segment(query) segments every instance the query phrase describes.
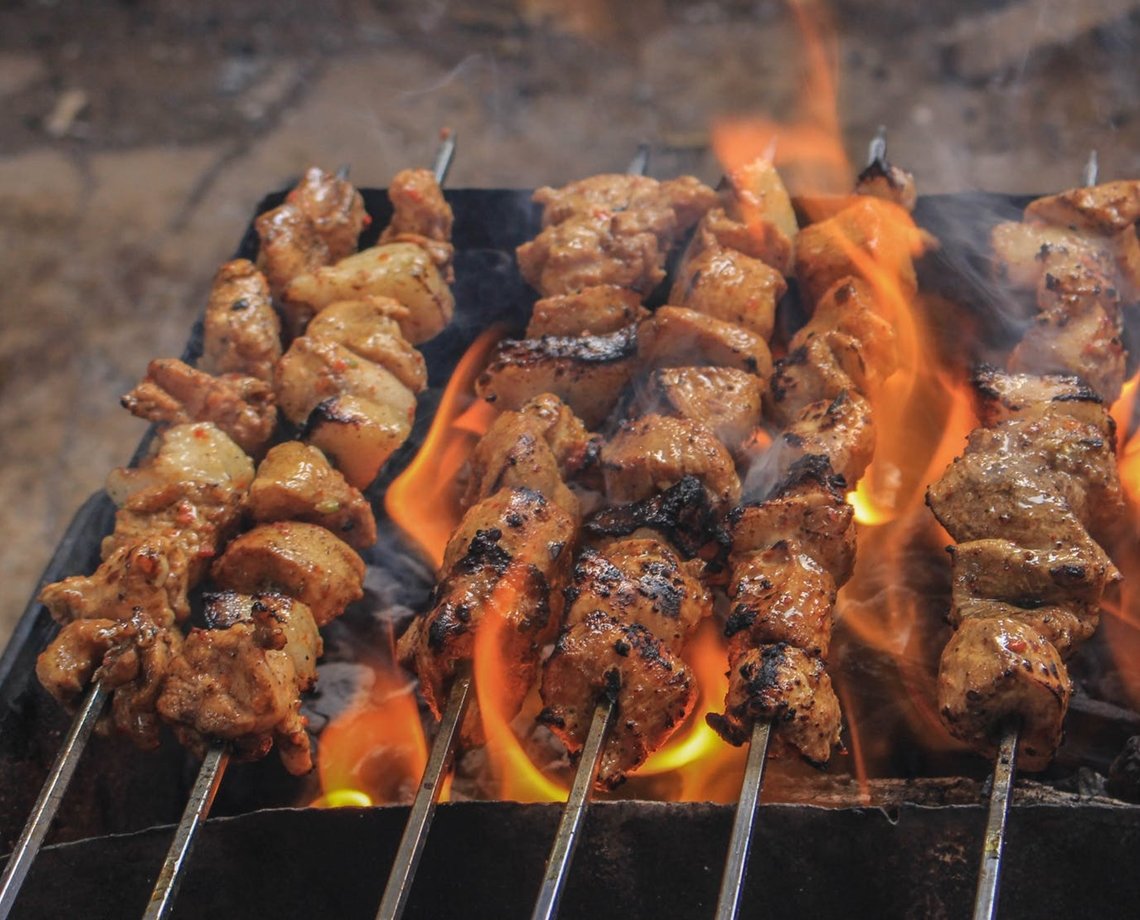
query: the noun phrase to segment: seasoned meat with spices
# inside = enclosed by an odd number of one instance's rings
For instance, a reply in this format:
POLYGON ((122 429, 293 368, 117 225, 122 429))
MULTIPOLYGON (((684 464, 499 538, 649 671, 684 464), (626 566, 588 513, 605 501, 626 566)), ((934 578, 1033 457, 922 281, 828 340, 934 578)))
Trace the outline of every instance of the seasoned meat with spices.
POLYGON ((551 336, 603 335, 616 332, 640 321, 650 314, 641 304, 641 295, 636 291, 613 284, 603 284, 585 288, 581 291, 541 298, 535 303, 525 336, 529 339, 551 336))
POLYGON ((423 392, 427 384, 427 370, 423 355, 404 338, 399 320, 407 315, 407 309, 391 298, 372 296, 361 300, 337 302, 325 307, 308 325, 305 336, 319 341, 332 342, 343 346, 356 355, 388 370, 413 393, 423 392))
POLYGON ((388 459, 406 440, 410 433, 412 420, 405 409, 378 403, 364 397, 342 394, 325 400, 316 406, 310 414, 302 431, 302 437, 313 446, 321 450, 352 486, 364 490, 373 482, 388 459))
POLYGON ((857 483, 871 461, 875 447, 875 432, 870 403, 855 391, 843 390, 833 400, 822 400, 805 406, 794 421, 777 436, 776 443, 781 465, 786 466, 805 456, 818 456, 827 458, 835 474, 842 477, 850 485, 857 483))
POLYGON ((777 744, 793 750, 809 761, 821 764, 829 760, 833 749, 839 745, 842 719, 839 703, 823 663, 819 658, 783 642, 750 649, 731 663, 728 693, 724 715, 711 713, 706 716, 707 723, 730 744, 741 745, 749 740, 752 726, 756 720, 770 721, 775 729, 773 739, 777 744))
MULTIPOLYGON (((479 631, 491 629, 505 666, 500 690, 508 702, 508 718, 520 707, 533 682, 540 649, 554 637, 562 612, 562 593, 572 558, 576 527, 574 519, 554 502, 527 488, 503 489, 469 508, 448 543, 431 609, 399 639, 399 658, 414 665, 424 697, 438 718, 446 701, 447 688, 458 668, 472 660, 479 631)), ((464 730, 466 738, 478 739, 479 727, 469 723, 464 730)))
POLYGON ((1039 221, 1072 229, 1108 236, 1130 229, 1140 220, 1140 180, 1121 180, 1092 186, 1079 187, 1055 195, 1042 197, 1031 202, 1024 211, 1027 220, 1039 221))
POLYGON ((636 328, 628 327, 607 335, 510 340, 501 341, 492 360, 475 382, 476 393, 504 410, 516 410, 541 394, 553 394, 559 398, 591 429, 598 427, 607 417, 638 367, 636 328))
POLYGON ((229 373, 216 377, 192 367, 177 359, 155 359, 150 362, 144 379, 120 400, 124 408, 140 418, 162 425, 176 425, 209 421, 226 434, 246 453, 258 456, 272 437, 277 425, 277 410, 272 386, 262 379, 229 373))
POLYGON ((665 367, 712 366, 738 369, 767 379, 772 369, 771 353, 765 340, 749 330, 684 307, 663 306, 638 326, 637 347, 640 359, 647 367, 665 367))
POLYGON ((688 475, 694 475, 703 482, 714 502, 728 507, 740 500, 740 484, 731 455, 704 425, 684 419, 651 414, 623 424, 615 436, 602 446, 601 463, 607 497, 611 503, 634 502, 666 489, 688 475))
POLYGON ((224 741, 240 761, 263 757, 275 741, 287 770, 299 776, 312 768, 309 742, 300 713, 299 694, 314 685, 322 642, 312 615, 303 603, 283 595, 267 594, 249 596, 227 592, 206 597, 206 616, 210 629, 192 629, 172 664, 155 706, 183 744, 201 756, 212 742, 224 741))
POLYGON ((445 199, 438 181, 431 170, 419 168, 401 170, 391 179, 387 192, 393 206, 393 217, 381 235, 380 242, 385 242, 399 235, 411 234, 441 242, 450 242, 454 218, 452 209, 445 199))
POLYGON ((1062 722, 1072 690, 1068 673, 1056 649, 1032 626, 1007 618, 970 617, 961 624, 945 648, 940 661, 937 694, 940 713, 950 733, 990 758, 996 752, 998 731, 1007 720, 1019 720, 1018 766, 1026 770, 1041 770, 1047 765, 1061 740, 1062 722))
POLYGON ((712 597, 701 580, 703 566, 695 560, 683 561, 661 539, 633 538, 610 543, 601 551, 585 549, 574 566, 573 579, 567 593, 566 627, 570 628, 595 611, 601 610, 623 624, 639 624, 647 628, 675 654, 679 654, 684 644, 702 619, 712 613, 712 597))
POLYGON ((259 466, 248 495, 247 506, 252 519, 259 523, 294 520, 320 525, 359 550, 375 544, 377 536, 376 523, 370 506, 359 490, 347 483, 343 475, 332 468, 324 454, 317 448, 297 441, 289 441, 273 447, 259 466))
POLYGON ((735 451, 760 424, 764 381, 757 376, 735 368, 699 366, 662 368, 653 371, 639 394, 635 409, 641 415, 653 413, 675 416, 705 425, 726 447, 735 451))
POLYGON ((339 616, 347 605, 363 597, 364 564, 358 555, 345 543, 320 526, 298 522, 276 522, 257 526, 233 540, 212 567, 212 579, 219 587, 246 594, 282 593, 302 602, 309 608, 318 625, 322 626, 339 616))
POLYGON ((699 249, 691 250, 676 276, 669 297, 670 304, 686 307, 714 318, 740 326, 767 340, 771 337, 777 303, 787 287, 782 274, 758 259, 737 250, 722 248, 710 237, 699 249))
POLYGON ((605 694, 615 698, 616 711, 603 748, 596 784, 599 789, 614 789, 654 751, 661 747, 688 716, 697 700, 697 686, 691 670, 643 625, 622 623, 600 610, 592 611, 561 634, 543 671, 541 690, 545 707, 539 717, 574 755, 582 749, 597 703, 605 694))
POLYGON ((268 284, 263 274, 249 260, 237 259, 223 264, 215 275, 203 321, 203 354, 198 363, 199 368, 211 374, 240 374, 268 382, 272 380, 273 368, 282 351, 280 319, 272 306, 268 284))
POLYGON ((1044 375, 1009 373, 989 365, 982 365, 975 372, 973 382, 977 397, 979 419, 984 427, 992 427, 1003 421, 1016 417, 1038 417, 1047 413, 1063 413, 1071 415, 1079 421, 1097 425, 1108 440, 1115 440, 1115 425, 1100 397, 1076 376, 1055 374, 1044 375))

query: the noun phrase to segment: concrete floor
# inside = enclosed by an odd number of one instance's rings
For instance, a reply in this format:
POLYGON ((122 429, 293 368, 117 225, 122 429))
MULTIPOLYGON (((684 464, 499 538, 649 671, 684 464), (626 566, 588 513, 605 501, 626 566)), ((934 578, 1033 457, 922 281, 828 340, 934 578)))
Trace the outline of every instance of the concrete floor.
MULTIPOLYGON (((430 162, 438 129, 451 126, 462 139, 452 185, 529 187, 622 167, 641 139, 655 145, 654 174, 690 171, 713 181, 719 169, 706 144, 711 119, 728 113, 793 118, 801 85, 800 33, 782 3, 573 0, 346 0, 318 5, 286 0, 235 2, 9 0, 0 4, 0 529, 0 646, 22 609, 54 544, 79 503, 128 455, 145 427, 117 406, 151 357, 179 353, 217 263, 233 250, 257 200, 309 164, 349 165, 358 184, 382 186, 395 169, 430 162)), ((880 123, 889 127, 892 159, 915 171, 924 192, 974 189, 1037 192, 1074 184, 1090 147, 1099 149, 1103 177, 1140 175, 1137 48, 1140 22, 1135 0, 1098 0, 1076 15, 1065 0, 928 4, 845 0, 832 6, 838 36, 841 132, 855 157, 880 123)))

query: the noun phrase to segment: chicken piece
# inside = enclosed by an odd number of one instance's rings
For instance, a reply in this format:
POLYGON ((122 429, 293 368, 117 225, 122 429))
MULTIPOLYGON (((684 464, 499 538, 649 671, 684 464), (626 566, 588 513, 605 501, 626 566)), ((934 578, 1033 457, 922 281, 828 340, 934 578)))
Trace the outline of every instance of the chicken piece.
MULTIPOLYGON (((730 217, 724 207, 708 211, 698 225, 694 239, 694 245, 700 240, 703 247, 711 245, 724 250, 734 250, 768 265, 785 276, 789 276, 792 271, 794 256, 794 235, 788 236, 775 224, 763 216, 762 212, 751 222, 730 217)), ((791 224, 796 225, 793 212, 791 224)))
POLYGON ((737 369, 767 379, 773 370, 771 354, 765 340, 749 330, 684 307, 663 306, 637 328, 637 346, 640 360, 649 367, 681 367, 709 365, 737 369))
POLYGON ((794 261, 794 242, 798 227, 792 203, 781 178, 770 160, 762 157, 729 172, 727 188, 721 194, 724 204, 723 217, 711 210, 703 221, 702 229, 712 234, 722 246, 739 250, 770 265, 784 275, 791 274, 794 261))
POLYGON ((259 455, 273 435, 277 424, 277 413, 273 388, 262 379, 235 374, 226 374, 216 377, 192 367, 177 359, 156 359, 149 362, 146 376, 133 390, 121 398, 121 404, 134 415, 158 424, 179 425, 197 422, 210 422, 230 437, 245 453, 259 455))
POLYGON ((396 318, 405 337, 411 344, 419 344, 433 338, 450 322, 454 312, 454 298, 445 278, 426 249, 412 242, 402 241, 375 246, 349 256, 337 262, 294 277, 285 290, 284 299, 295 311, 311 316, 340 301, 360 300, 372 296, 390 297, 407 308, 407 316, 396 318))
POLYGON ((175 483, 195 482, 205 484, 214 484, 236 490, 246 489, 253 478, 253 462, 225 433, 210 423, 205 422, 174 426, 161 433, 152 446, 150 454, 135 468, 115 468, 106 480, 106 490, 114 502, 121 506, 133 495, 145 490, 175 483))
POLYGON ((1129 229, 1140 220, 1140 180, 1119 180, 1098 185, 1078 187, 1056 195, 1036 199, 1025 208, 1026 221, 1037 221, 1107 236, 1129 229))
POLYGON ((404 338, 398 320, 407 315, 407 309, 393 299, 382 297, 369 297, 362 300, 338 302, 323 309, 309 324, 305 335, 311 339, 336 343, 343 346, 356 355, 384 367, 414 393, 422 392, 427 386, 427 370, 423 355, 404 338))
POLYGON ((259 467, 249 491, 247 506, 253 520, 259 523, 294 520, 320 525, 359 550, 373 545, 377 538, 376 523, 371 507, 360 491, 347 483, 342 474, 332 468, 323 453, 317 448, 295 441, 288 441, 272 448, 259 467))
POLYGON ((535 302, 525 336, 530 339, 546 336, 568 336, 601 335, 616 332, 644 319, 650 314, 641 304, 641 295, 636 291, 611 284, 604 284, 586 288, 578 292, 542 298, 535 302))
POLYGON ((917 201, 917 193, 913 174, 891 164, 881 157, 877 157, 856 177, 855 194, 874 197, 886 200, 900 206, 909 212, 913 211, 917 201))
POLYGON ((303 424, 318 405, 329 398, 344 395, 356 396, 377 404, 389 406, 410 423, 415 416, 416 397, 399 378, 386 368, 358 356, 342 345, 305 336, 296 339, 278 363, 275 374, 275 387, 280 408, 287 419, 297 425, 303 424))
POLYGON ((917 228, 905 210, 897 204, 877 197, 855 196, 849 205, 834 216, 802 229, 796 239, 795 272, 803 302, 815 305, 832 285, 851 276, 874 282, 869 275, 873 264, 875 275, 890 278, 903 298, 912 298, 918 290, 913 260, 938 243, 925 232, 917 228))
POLYGON ((359 556, 345 543, 320 526, 298 522, 275 522, 258 526, 232 541, 212 567, 212 577, 217 586, 241 593, 283 593, 303 603, 308 607, 319 626, 323 626, 341 614, 346 606, 362 597, 365 567, 359 556))
POLYGON ((39 597, 54 619, 61 624, 80 619, 126 621, 140 612, 158 626, 167 626, 184 621, 190 611, 187 595, 189 586, 187 558, 179 543, 170 536, 156 535, 143 542, 122 547, 110 554, 90 576, 73 576, 45 586, 39 597))
POLYGON ((703 565, 695 560, 684 562, 662 540, 650 538, 632 538, 611 543, 601 552, 585 549, 575 565, 572 584, 567 590, 566 628, 570 628, 600 610, 623 624, 639 624, 645 627, 674 654, 679 654, 684 644, 703 618, 712 613, 712 597, 701 580, 703 565))
POLYGON ((1100 398, 1090 387, 1075 376, 1055 374, 1047 375, 1008 373, 989 365, 983 365, 974 373, 973 382, 979 401, 978 413, 981 424, 988 428, 1015 417, 1039 417, 1046 413, 1066 413, 1080 421, 1097 426, 1109 441, 1115 441, 1115 423, 1100 398))
POLYGON ((795 751, 812 763, 822 764, 829 760, 833 749, 839 745, 842 720, 840 707, 822 660, 786 643, 781 643, 750 649, 732 663, 724 714, 708 713, 706 720, 710 727, 729 743, 739 746, 749 741, 753 724, 759 719, 772 722, 775 742, 795 751))
MULTIPOLYGON (((569 573, 576 530, 575 521, 563 509, 536 491, 518 488, 501 490, 470 508, 448 543, 432 608, 398 641, 400 659, 414 664, 425 700, 438 718, 445 704, 448 685, 461 664, 472 662, 477 633, 484 628, 495 629, 504 668, 500 690, 507 702, 507 719, 518 711, 534 680, 539 652, 554 636, 563 611, 561 590, 569 573)), ((464 733, 469 740, 480 737, 477 726, 465 723, 464 733)))
POLYGON ((274 296, 280 297, 288 283, 296 276, 342 259, 356 249, 359 235, 367 219, 362 198, 350 183, 314 167, 309 169, 281 206, 259 216, 255 223, 260 240, 258 267, 265 272, 274 296))
POLYGON ((298 776, 312 769, 310 748, 298 696, 317 681, 316 661, 323 647, 313 616, 302 602, 278 594, 244 595, 229 592, 206 596, 206 617, 212 628, 191 630, 157 700, 157 710, 173 728, 180 741, 200 756, 212 742, 225 741, 240 761, 264 757, 276 739, 286 770, 298 776))
POLYGON ((66 709, 72 709, 86 690, 108 651, 123 640, 125 621, 99 618, 73 620, 65 624, 36 660, 36 675, 42 686, 66 709))
POLYGON ((944 649, 939 666, 937 698, 943 722, 954 736, 990 758, 996 752, 998 735, 1007 720, 1019 720, 1018 767, 1032 772, 1046 767, 1061 741, 1062 722, 1072 690, 1071 681, 1058 652, 1033 626, 1008 618, 971 617, 963 622, 944 649))
POLYGON ((731 455, 705 426, 689 420, 651 414, 622 425, 615 437, 602 447, 601 462, 607 498, 614 504, 639 501, 676 483, 686 475, 693 475, 702 481, 714 502, 723 506, 732 505, 740 500, 740 486, 731 455))
POLYGON ((1125 359, 1119 317, 1093 305, 1078 314, 1040 314, 1011 354, 1008 363, 1011 372, 1074 374, 1089 385, 1109 405, 1119 398, 1125 377, 1125 359))
POLYGON ((801 347, 822 333, 837 332, 858 342, 863 358, 858 376, 862 379, 861 393, 873 398, 884 381, 894 373, 898 366, 897 334, 894 328, 899 319, 891 309, 889 298, 879 297, 869 283, 856 278, 845 278, 829 288, 815 306, 811 320, 795 334, 791 344, 792 350, 801 347))
POLYGON ((350 485, 358 489, 365 489, 373 482, 388 459, 406 440, 411 431, 412 420, 405 411, 353 395, 341 395, 322 401, 311 413, 302 431, 303 438, 326 455, 350 485))
POLYGON ((205 312, 203 327, 203 353, 198 365, 200 369, 214 375, 236 374, 271 382, 275 364, 282 354, 281 323, 271 301, 269 287, 264 275, 249 260, 237 259, 223 264, 215 276, 205 312))
POLYGON ((109 723, 105 719, 99 724, 104 733, 112 728, 119 733, 128 736, 137 747, 146 750, 153 750, 159 747, 161 723, 156 708, 157 701, 184 643, 181 633, 175 629, 157 625, 144 616, 136 614, 131 620, 126 632, 108 651, 94 678, 112 692, 109 723))
POLYGON ((522 277, 545 297, 578 292, 594 286, 610 284, 628 288, 647 296, 663 279, 665 255, 654 232, 642 227, 629 227, 635 222, 629 211, 614 215, 604 209, 586 214, 577 214, 542 230, 536 238, 521 245, 515 251, 522 277))
POLYGON ((777 438, 781 464, 789 464, 796 459, 810 455, 826 457, 835 475, 841 476, 848 485, 853 486, 859 481, 870 462, 874 453, 876 436, 870 404, 856 392, 844 389, 832 400, 812 403, 804 407, 798 416, 777 438))
POLYGON ((592 516, 583 526, 584 533, 600 543, 646 533, 658 534, 687 559, 697 556, 702 548, 718 539, 720 519, 707 491, 699 478, 690 475, 684 477, 674 485, 641 501, 602 509, 592 516))
POLYGON ((675 215, 677 223, 675 239, 679 238, 692 229, 709 210, 717 205, 718 199, 716 191, 695 177, 684 175, 660 182, 660 191, 666 198, 675 215))
POLYGON ((155 486, 130 495, 116 512, 114 531, 101 542, 101 557, 106 560, 119 550, 139 544, 156 537, 167 539, 181 548, 187 560, 187 579, 190 585, 197 584, 205 574, 213 557, 237 530, 243 513, 243 492, 219 484, 188 481, 155 486))
POLYGON ((971 597, 953 603, 948 619, 956 627, 966 620, 974 618, 989 618, 1019 622, 1037 631, 1057 652, 1063 660, 1095 632, 1099 621, 1099 607, 1088 607, 1078 604, 1048 604, 1037 606, 1025 607, 1003 601, 986 598, 971 597))
POLYGON ((641 624, 625 624, 598 609, 562 632, 543 670, 541 692, 545 707, 537 718, 561 739, 572 755, 582 750, 597 703, 606 695, 615 701, 617 710, 605 740, 595 786, 606 791, 616 788, 674 733, 691 712, 697 697, 696 681, 688 666, 641 624))
POLYGON ((832 331, 813 336, 776 363, 765 398, 765 415, 777 427, 786 428, 795 423, 809 406, 828 403, 846 392, 866 392, 867 378, 864 373, 867 367, 863 359, 861 342, 843 333, 832 331))
POLYGON ((838 588, 848 580, 854 564, 855 536, 852 525, 854 510, 846 501, 841 483, 831 476, 829 466, 811 457, 793 465, 785 480, 760 504, 746 504, 732 510, 727 517, 734 553, 743 554, 752 551, 763 551, 782 541, 793 543, 829 573, 838 588))
POLYGON ((600 336, 560 337, 520 340, 502 340, 491 362, 475 382, 475 393, 504 410, 516 410, 543 393, 559 397, 588 428, 595 428, 605 420, 637 369, 637 330, 631 326, 614 333, 600 336))
POLYGON ((534 421, 556 457, 563 478, 568 480, 590 462, 590 454, 595 448, 595 441, 582 422, 567 405, 554 394, 542 394, 527 402, 521 409, 521 413, 534 421))
POLYGON ((735 453, 760 423, 764 382, 761 378, 738 369, 717 367, 676 367, 659 369, 652 372, 645 388, 640 392, 636 407, 638 415, 654 413, 674 415, 680 418, 702 423, 727 447, 735 453))
POLYGON ((521 411, 504 413, 497 418, 475 446, 469 462, 470 475, 462 502, 466 508, 504 488, 528 488, 536 490, 560 506, 576 521, 580 515, 579 500, 564 482, 565 473, 544 435, 547 424, 536 414, 521 411))
POLYGON ((400 234, 414 234, 434 241, 447 242, 452 238, 453 213, 433 172, 427 169, 404 169, 392 178, 388 188, 388 196, 393 206, 393 217, 379 238, 381 244, 400 234))
POLYGON ((727 591, 731 610, 725 624, 725 634, 729 641, 729 660, 737 660, 752 647, 784 642, 817 657, 825 658, 830 645, 832 617, 837 594, 835 582, 816 560, 793 541, 784 540, 766 549, 734 554, 731 563, 732 577, 727 591))
POLYGON ((770 338, 773 330, 776 305, 787 289, 782 273, 759 260, 737 250, 720 248, 711 237, 707 243, 689 254, 677 275, 670 293, 669 302, 746 328, 765 340, 770 338))
POLYGON ((1069 228, 1044 224, 1007 221, 995 225, 990 238, 998 278, 1016 289, 1036 291, 1049 270, 1049 264, 1082 263, 1091 271, 1102 276, 1111 275, 1115 269, 1115 256, 1126 252, 1127 248, 1122 236, 1119 241, 1081 233, 1069 228))

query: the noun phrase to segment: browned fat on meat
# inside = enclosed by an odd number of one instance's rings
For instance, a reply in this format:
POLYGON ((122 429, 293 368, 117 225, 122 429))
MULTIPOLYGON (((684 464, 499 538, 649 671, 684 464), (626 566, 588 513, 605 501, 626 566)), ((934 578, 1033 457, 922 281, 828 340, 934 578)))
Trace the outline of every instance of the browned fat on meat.
POLYGON ((212 579, 218 586, 246 594, 280 592, 301 601, 310 609, 318 625, 322 626, 339 616, 347 605, 363 596, 364 564, 358 555, 345 543, 320 526, 298 522, 278 522, 258 526, 232 541, 212 568, 212 579))
POLYGON ((506 340, 500 343, 491 362, 475 383, 476 393, 502 409, 517 410, 540 394, 549 393, 558 397, 591 429, 601 426, 638 368, 637 329, 631 326, 607 335, 572 337, 550 336, 536 339, 506 340))
POLYGON ((709 365, 739 369, 767 380, 772 370, 771 353, 765 340, 749 330, 684 307, 663 306, 638 327, 637 348, 641 361, 649 367, 681 367, 709 365))

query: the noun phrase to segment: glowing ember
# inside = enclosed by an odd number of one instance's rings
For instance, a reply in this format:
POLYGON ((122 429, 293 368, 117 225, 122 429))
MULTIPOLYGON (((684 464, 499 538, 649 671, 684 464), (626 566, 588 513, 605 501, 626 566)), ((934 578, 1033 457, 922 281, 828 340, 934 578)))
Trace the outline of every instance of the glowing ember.
POLYGON ((437 570, 441 564, 447 541, 461 518, 455 479, 463 468, 477 439, 489 426, 497 414, 490 404, 473 396, 473 382, 486 363, 487 357, 506 331, 500 326, 493 326, 482 333, 469 348, 457 366, 445 390, 426 438, 418 453, 401 475, 394 480, 386 492, 385 508, 389 516, 432 562, 437 570))
POLYGON ((395 802, 410 802, 427 760, 427 749, 414 691, 414 684, 393 668, 377 668, 375 672, 375 681, 365 699, 358 700, 324 729, 320 736, 318 769, 323 795, 313 804, 326 807, 355 806, 395 802))

